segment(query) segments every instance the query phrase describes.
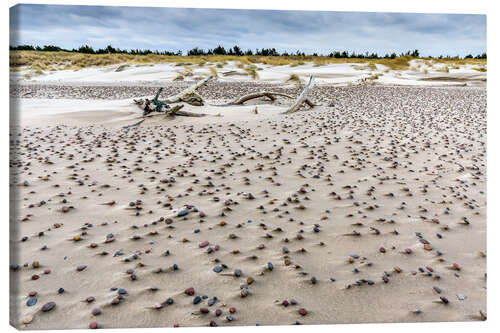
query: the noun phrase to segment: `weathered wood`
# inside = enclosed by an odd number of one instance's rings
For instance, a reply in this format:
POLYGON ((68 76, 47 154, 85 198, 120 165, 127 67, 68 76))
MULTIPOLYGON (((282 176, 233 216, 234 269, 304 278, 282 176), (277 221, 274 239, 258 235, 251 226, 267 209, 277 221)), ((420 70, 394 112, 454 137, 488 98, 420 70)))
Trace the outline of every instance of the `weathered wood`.
POLYGON ((206 114, 189 112, 187 111, 181 111, 181 109, 185 106, 182 104, 178 105, 176 105, 167 111, 166 114, 167 117, 172 116, 177 116, 196 117, 201 117, 206 116, 206 114))
POLYGON ((178 111, 174 114, 177 116, 195 117, 203 117, 208 115, 201 113, 197 113, 185 111, 178 111))
POLYGON ((270 99, 272 101, 276 100, 276 96, 280 96, 288 98, 293 99, 293 97, 289 95, 283 93, 275 92, 261 91, 263 92, 257 92, 242 96, 234 101, 229 103, 229 104, 234 105, 240 105, 249 100, 261 97, 266 97, 270 99))
POLYGON ((298 111, 303 103, 305 103, 307 99, 307 96, 312 88, 314 87, 314 80, 313 76, 311 76, 309 82, 302 92, 298 97, 292 106, 286 111, 283 113, 286 114, 293 113, 298 111))
POLYGON ((146 120, 144 119, 140 120, 139 122, 129 125, 123 126, 123 128, 128 128, 138 126, 143 122, 146 120))
POLYGON ((246 72, 243 72, 234 70, 230 70, 232 71, 224 72, 221 74, 224 76, 230 76, 234 75, 247 76, 250 74, 246 72))
POLYGON ((208 77, 199 81, 176 95, 169 97, 162 102, 166 103, 170 103, 169 104, 182 102, 186 102, 190 104, 196 101, 196 105, 201 101, 201 106, 203 101, 200 96, 196 93, 196 90, 201 87, 214 78, 212 75, 208 77))

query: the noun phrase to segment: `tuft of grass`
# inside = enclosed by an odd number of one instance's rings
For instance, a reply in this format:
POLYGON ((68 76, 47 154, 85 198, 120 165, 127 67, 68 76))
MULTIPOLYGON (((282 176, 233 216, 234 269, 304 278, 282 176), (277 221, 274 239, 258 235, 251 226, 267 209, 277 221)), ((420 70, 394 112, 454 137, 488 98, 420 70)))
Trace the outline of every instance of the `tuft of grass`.
POLYGON ((302 83, 299 76, 296 74, 290 74, 289 78, 285 81, 288 82, 293 82, 299 85, 302 85, 302 83))
POLYGON ((125 64, 120 65, 117 69, 116 67, 115 72, 121 72, 125 70, 126 68, 130 66, 131 65, 125 64))
POLYGON ((253 79, 257 79, 259 76, 257 72, 256 71, 257 67, 253 65, 249 66, 247 66, 243 68, 253 79))
POLYGON ((449 73, 449 67, 445 65, 445 66, 440 67, 435 70, 438 72, 442 72, 449 73))
POLYGON ((209 69, 212 75, 213 76, 215 77, 213 78, 217 78, 219 77, 217 71, 214 67, 210 66, 209 69))
POLYGON ((481 72, 487 72, 487 68, 483 66, 481 67, 474 67, 471 69, 481 72))
POLYGON ((372 81, 380 79, 378 78, 384 74, 378 73, 374 73, 376 74, 373 74, 368 77, 367 78, 367 79, 372 81))
POLYGON ((184 76, 192 76, 193 74, 193 70, 192 68, 188 66, 184 66, 185 71, 184 76))
POLYGON ((174 78, 174 81, 180 81, 184 80, 184 76, 180 73, 174 78))
POLYGON ((199 67, 203 67, 206 63, 206 61, 205 60, 201 60, 198 64, 199 67))

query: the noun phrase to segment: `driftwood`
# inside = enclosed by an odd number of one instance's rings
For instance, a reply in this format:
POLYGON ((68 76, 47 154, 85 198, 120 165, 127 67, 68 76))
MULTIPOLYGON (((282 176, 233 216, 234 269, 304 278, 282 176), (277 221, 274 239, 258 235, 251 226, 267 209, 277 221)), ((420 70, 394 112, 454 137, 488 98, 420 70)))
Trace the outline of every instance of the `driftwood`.
POLYGON ((306 102, 307 100, 307 96, 312 88, 314 87, 314 80, 313 76, 311 76, 309 82, 302 92, 298 97, 294 103, 288 110, 284 112, 284 114, 293 113, 298 111, 303 103, 307 103, 310 107, 311 105, 312 104, 306 102))
POLYGON ((270 99, 272 101, 276 100, 276 96, 280 96, 288 98, 293 99, 293 97, 289 95, 277 92, 271 92, 264 91, 260 92, 257 92, 242 96, 239 98, 228 104, 233 105, 240 105, 249 100, 261 97, 266 97, 270 99))
POLYGON ((222 73, 223 76, 230 76, 235 75, 246 76, 250 74, 246 72, 244 72, 233 70, 225 72, 222 73))
POLYGON ((123 126, 123 128, 128 128, 138 126, 143 122, 146 120, 144 119, 140 120, 139 122, 129 125, 123 126))
MULTIPOLYGON (((293 99, 293 97, 287 94, 277 92, 273 92, 263 91, 262 92, 258 92, 249 94, 242 96, 227 104, 221 105, 216 105, 219 106, 224 106, 241 105, 245 103, 247 101, 253 99, 262 97, 266 97, 270 99, 271 101, 275 101, 276 100, 276 96, 285 97, 291 99, 293 99)), ((307 99, 303 102, 305 103, 311 108, 312 108, 316 106, 319 106, 308 99, 307 99)))
POLYGON ((200 95, 196 94, 196 90, 201 87, 214 78, 212 75, 208 77, 199 81, 193 85, 176 95, 169 97, 161 102, 169 104, 183 102, 194 105, 199 106, 203 105, 203 100, 200 95))

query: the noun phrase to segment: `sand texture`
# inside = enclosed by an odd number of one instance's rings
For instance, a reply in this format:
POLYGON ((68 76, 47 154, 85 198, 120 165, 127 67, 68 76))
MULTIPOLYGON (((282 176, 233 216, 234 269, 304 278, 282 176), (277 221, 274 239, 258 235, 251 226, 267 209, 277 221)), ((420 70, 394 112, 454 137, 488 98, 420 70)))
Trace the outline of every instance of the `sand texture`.
MULTIPOLYGON (((206 100, 205 107, 185 106, 183 110, 208 114, 205 118, 150 116, 139 126, 124 128, 141 118, 141 112, 130 99, 154 94, 157 86, 166 86, 165 95, 178 92, 190 82, 149 83, 147 89, 140 84, 97 84, 21 83, 11 88, 14 119, 11 141, 11 323, 21 329, 87 328, 92 322, 103 328, 144 327, 304 324, 481 320, 480 310, 486 315, 486 89, 481 87, 414 87, 318 84, 310 98, 321 106, 288 115, 282 114, 293 101, 280 98, 273 103, 260 99, 241 106, 220 106, 227 101, 262 88, 251 82, 212 82, 198 91, 206 100)), ((294 85, 263 82, 267 87, 297 96, 301 89, 294 85)))

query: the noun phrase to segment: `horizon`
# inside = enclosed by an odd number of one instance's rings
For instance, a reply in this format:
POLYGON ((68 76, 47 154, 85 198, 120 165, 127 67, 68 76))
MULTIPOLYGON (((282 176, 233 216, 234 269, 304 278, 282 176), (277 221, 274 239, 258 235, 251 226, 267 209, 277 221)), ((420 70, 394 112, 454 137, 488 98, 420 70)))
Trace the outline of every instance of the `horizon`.
POLYGON ((311 11, 210 9, 186 8, 104 6, 59 5, 31 5, 21 4, 10 8, 10 46, 27 45, 55 45, 65 49, 76 49, 83 45, 89 45, 96 49, 110 45, 122 49, 145 49, 176 52, 180 50, 184 53, 197 47, 206 51, 220 45, 227 49, 237 44, 243 51, 274 47, 280 53, 294 53, 298 50, 307 54, 315 53, 325 55, 335 51, 346 51, 358 53, 376 53, 380 56, 393 53, 399 54, 418 49, 423 57, 476 55, 486 53, 486 15, 472 14, 435 14, 311 11), (68 17, 72 23, 68 26, 68 17))

